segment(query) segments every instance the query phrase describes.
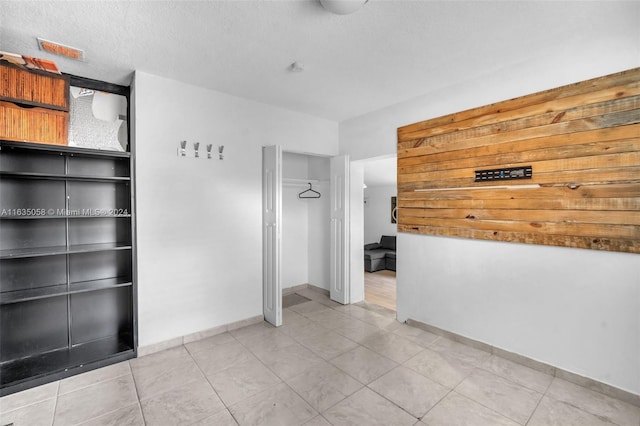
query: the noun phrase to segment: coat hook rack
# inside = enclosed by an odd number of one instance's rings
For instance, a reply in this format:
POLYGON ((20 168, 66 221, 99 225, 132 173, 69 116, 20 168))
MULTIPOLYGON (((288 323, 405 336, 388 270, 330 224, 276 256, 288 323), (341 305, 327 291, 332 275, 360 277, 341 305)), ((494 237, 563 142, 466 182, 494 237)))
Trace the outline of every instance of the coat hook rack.
POLYGON ((298 194, 298 198, 303 199, 316 199, 321 197, 321 195, 319 192, 312 189, 312 184, 308 183, 309 187, 308 189, 298 194))
MULTIPOLYGON (((204 158, 204 153, 201 157, 200 152, 201 142, 193 142, 193 151, 187 148, 188 144, 188 140, 180 140, 177 152, 179 157, 197 158, 204 158)), ((212 159, 214 154, 213 148, 214 144, 207 144, 203 145, 206 149, 206 159, 212 159)), ((223 160, 224 156, 223 155, 224 145, 218 146, 218 151, 219 159, 223 160)))

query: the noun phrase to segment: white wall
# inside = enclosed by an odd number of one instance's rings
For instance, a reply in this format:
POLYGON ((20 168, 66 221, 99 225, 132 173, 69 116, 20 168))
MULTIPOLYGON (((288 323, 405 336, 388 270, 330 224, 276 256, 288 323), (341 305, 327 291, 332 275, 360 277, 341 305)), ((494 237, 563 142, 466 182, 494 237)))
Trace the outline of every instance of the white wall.
POLYGON ((290 186, 284 185, 282 193, 282 267, 281 271, 282 285, 283 289, 307 283, 309 282, 309 210, 307 201, 298 199, 298 194, 305 188, 298 186, 290 186))
MULTIPOLYGON (((423 236, 400 233, 398 237, 397 303, 399 320, 410 318, 427 323, 521 354, 638 394, 640 388, 640 256, 620 253, 423 236)), ((526 62, 497 68, 492 75, 472 75, 458 85, 340 123, 340 152, 351 155, 352 161, 396 153, 396 129, 401 126, 451 113, 640 66, 640 47, 635 29, 623 37, 620 32, 596 45, 586 45, 583 52, 564 52, 561 47, 543 56, 533 56, 526 62)))
MULTIPOLYGON (((283 289, 308 283, 309 279, 308 245, 309 241, 309 221, 308 202, 298 199, 298 194, 306 188, 284 184, 282 192, 282 261, 281 276, 283 289)), ((290 178, 303 178, 308 176, 308 156, 295 154, 285 152, 283 156, 283 179, 290 178)))
POLYGON ((320 181, 318 184, 314 185, 314 189, 321 193, 321 198, 306 200, 308 207, 308 265, 309 283, 315 286, 329 290, 330 286, 330 200, 329 192, 330 188, 329 182, 330 166, 329 157, 309 157, 309 177, 320 181))
POLYGON ((397 196, 397 186, 370 186, 364 189, 364 238, 365 244, 379 242, 382 235, 397 235, 397 224, 391 222, 391 197, 397 196))
POLYGON ((566 248, 402 234, 399 240, 397 302, 401 319, 412 318, 586 376, 638 393, 637 383, 640 373, 640 259, 638 255, 566 248))
POLYGON ((262 314, 261 171, 262 145, 280 144, 285 150, 299 150, 326 155, 337 154, 337 123, 273 107, 137 71, 134 84, 135 143, 137 195, 138 291, 139 345, 143 346, 262 314), (202 143, 225 144, 225 160, 179 158, 176 154, 179 140, 202 143))
POLYGON ((395 155, 397 151, 397 128, 432 118, 489 104, 625 70, 640 66, 640 47, 637 28, 628 32, 626 39, 614 38, 603 40, 600 46, 585 46, 585 52, 551 52, 545 57, 532 56, 529 61, 502 67, 497 66, 494 73, 486 75, 476 75, 470 70, 469 78, 454 86, 435 91, 365 115, 341 122, 339 127, 340 141, 340 154, 349 154, 352 161, 395 155))

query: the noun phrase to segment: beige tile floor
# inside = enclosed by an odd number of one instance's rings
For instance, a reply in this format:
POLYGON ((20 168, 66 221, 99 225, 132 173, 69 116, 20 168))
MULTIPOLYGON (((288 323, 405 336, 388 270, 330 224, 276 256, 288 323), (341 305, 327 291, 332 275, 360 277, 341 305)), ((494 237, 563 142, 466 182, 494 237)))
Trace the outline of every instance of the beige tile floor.
POLYGON ((301 290, 301 294, 313 300, 284 309, 284 326, 277 328, 261 323, 90 372, 2 398, 0 402, 0 426, 77 425, 342 425, 531 425, 603 425, 640 426, 640 408, 481 351, 397 322, 389 311, 369 306, 341 306, 310 290, 301 290))

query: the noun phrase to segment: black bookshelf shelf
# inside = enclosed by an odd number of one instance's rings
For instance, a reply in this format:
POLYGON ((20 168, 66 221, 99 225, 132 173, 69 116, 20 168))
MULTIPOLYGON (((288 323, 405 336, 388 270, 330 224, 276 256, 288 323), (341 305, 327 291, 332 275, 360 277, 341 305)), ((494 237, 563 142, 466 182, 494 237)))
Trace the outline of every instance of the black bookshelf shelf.
POLYGON ((0 259, 21 258, 62 255, 69 254, 86 253, 103 251, 122 250, 132 249, 131 243, 100 243, 96 244, 87 244, 71 246, 61 246, 45 247, 27 248, 0 250, 0 259))
POLYGON ((29 357, 14 360, 0 365, 0 384, 4 387, 12 386, 18 389, 27 388, 31 385, 35 386, 85 371, 128 359, 135 356, 133 345, 133 338, 129 333, 88 342, 83 344, 48 351, 29 357))
POLYGON ((131 286, 132 282, 130 278, 123 278, 117 277, 104 279, 66 284, 62 284, 50 286, 17 291, 5 292, 0 295, 0 304, 5 304, 16 303, 61 296, 107 289, 116 287, 131 286))
POLYGON ((51 180, 70 180, 94 182, 126 182, 130 181, 130 177, 126 176, 96 176, 80 175, 58 174, 39 173, 27 172, 0 172, 0 178, 13 178, 28 179, 51 180))
POLYGON ((43 216, 35 215, 20 215, 4 216, 0 215, 0 220, 39 220, 64 219, 84 219, 107 218, 130 218, 133 216, 130 214, 97 215, 75 214, 69 215, 41 215, 43 216))

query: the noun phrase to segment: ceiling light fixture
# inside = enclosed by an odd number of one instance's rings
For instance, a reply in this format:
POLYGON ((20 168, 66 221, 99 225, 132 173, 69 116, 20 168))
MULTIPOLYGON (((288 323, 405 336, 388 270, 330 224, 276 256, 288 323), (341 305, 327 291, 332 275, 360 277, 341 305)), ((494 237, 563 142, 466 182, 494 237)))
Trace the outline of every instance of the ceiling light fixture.
POLYGON ((292 72, 294 72, 299 73, 304 71, 304 64, 296 61, 289 66, 289 70, 292 72))
POLYGON ((368 0, 320 0, 321 5, 327 10, 333 13, 341 15, 345 15, 353 13, 360 9, 362 6, 368 2, 368 0))

